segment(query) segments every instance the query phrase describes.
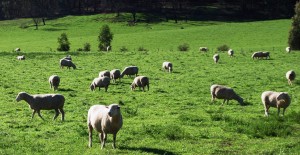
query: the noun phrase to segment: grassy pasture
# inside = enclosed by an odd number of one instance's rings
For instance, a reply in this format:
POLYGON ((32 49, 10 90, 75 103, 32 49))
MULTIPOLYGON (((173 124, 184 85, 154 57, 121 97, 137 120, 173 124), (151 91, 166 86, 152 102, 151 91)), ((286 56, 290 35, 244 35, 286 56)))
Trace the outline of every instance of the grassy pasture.
POLYGON ((233 23, 229 22, 202 21, 175 24, 165 22, 153 24, 142 23, 132 27, 126 25, 126 22, 112 22, 103 19, 112 17, 108 15, 95 15, 93 16, 70 16, 48 21, 46 26, 41 26, 38 31, 31 27, 20 29, 20 23, 27 23, 27 19, 0 22, 1 39, 0 48, 1 63, 0 98, 0 116, 1 120, 0 131, 0 154, 297 154, 300 149, 300 108, 298 107, 300 83, 297 79, 293 86, 288 86, 285 73, 292 68, 296 73, 300 72, 299 52, 285 53, 290 20, 281 20, 233 23), (87 111, 91 105, 118 103, 121 102, 124 125, 117 136, 117 150, 112 149, 112 138, 110 134, 105 149, 100 150, 98 137, 94 131, 93 148, 88 148, 88 136, 86 124, 87 111), (31 111, 24 101, 16 102, 15 97, 20 91, 25 91, 31 94, 46 93, 53 93, 48 84, 48 77, 53 74, 61 76, 61 84, 57 92, 64 95, 66 99, 65 105, 66 117, 64 123, 59 120, 51 121, 55 111, 41 111, 44 121, 37 116, 30 120, 31 111), (130 91, 129 87, 133 79, 126 77, 119 83, 112 83, 105 93, 103 88, 92 93, 89 89, 90 82, 96 77, 101 70, 117 68, 121 69, 130 65, 137 65, 140 70, 139 75, 144 75, 150 77, 150 91, 130 91), (276 116, 277 112, 276 108, 270 108, 270 118, 264 117, 264 110, 259 97, 264 90, 285 91, 292 96, 292 103, 288 109, 284 118, 276 116), (221 106, 222 100, 211 103, 209 88, 214 83, 223 84, 234 88, 237 93, 243 97, 247 104, 241 107, 236 101, 230 101, 228 105, 221 106), (108 53, 96 51, 98 30, 104 23, 109 24, 114 35, 114 39, 112 43, 113 51, 108 53), (71 45, 71 52, 65 53, 55 51, 57 47, 57 37, 63 32, 67 32, 71 45), (220 64, 214 64, 212 58, 217 46, 226 44, 235 50, 235 57, 229 58, 227 53, 218 52, 220 56, 220 64), (70 53, 74 62, 77 66, 77 70, 59 69, 59 59, 70 53), (251 53, 257 50, 266 50, 271 52, 271 60, 251 60, 251 53), (161 70, 162 61, 171 61, 174 65, 174 72, 170 74, 161 70), (16 60, 17 53, 11 52, 15 47, 20 47, 26 57, 25 61, 16 60), (92 44, 92 52, 75 52, 76 48, 81 48, 86 41, 92 44), (177 45, 187 43, 191 46, 188 52, 177 52, 177 45), (208 46, 211 50, 207 53, 198 53, 199 46, 208 46), (123 46, 127 47, 130 51, 122 53, 118 50, 123 46), (136 51, 141 46, 150 51, 136 51))

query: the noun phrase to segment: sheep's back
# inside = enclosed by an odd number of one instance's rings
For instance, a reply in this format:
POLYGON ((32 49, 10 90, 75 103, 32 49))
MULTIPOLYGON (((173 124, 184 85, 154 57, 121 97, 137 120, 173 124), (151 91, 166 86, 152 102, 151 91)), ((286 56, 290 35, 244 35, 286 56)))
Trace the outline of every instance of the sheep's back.
POLYGON ((108 111, 107 107, 103 105, 95 105, 91 107, 90 108, 88 112, 88 124, 90 124, 96 131, 101 132, 102 130, 102 124, 101 126, 102 120, 104 115, 107 115, 108 111))
POLYGON ((270 91, 266 91, 262 93, 261 97, 263 104, 269 105, 273 107, 276 107, 277 105, 277 98, 276 100, 277 96, 281 93, 270 91))
POLYGON ((42 94, 38 95, 33 95, 34 101, 34 107, 32 108, 36 109, 35 108, 39 109, 46 110, 54 109, 63 108, 65 100, 64 96, 59 94, 42 94))

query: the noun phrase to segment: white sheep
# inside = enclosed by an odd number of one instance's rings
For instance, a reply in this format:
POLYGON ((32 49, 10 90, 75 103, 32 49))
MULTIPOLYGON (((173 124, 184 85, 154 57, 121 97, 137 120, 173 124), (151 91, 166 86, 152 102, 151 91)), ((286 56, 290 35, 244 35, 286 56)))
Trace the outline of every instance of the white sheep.
POLYGON ((17 56, 17 60, 25 60, 25 55, 21 55, 23 56, 17 56))
POLYGON ((116 82, 116 78, 117 80, 118 78, 120 83, 121 75, 121 71, 118 69, 114 69, 110 71, 110 78, 114 81, 112 82, 116 82))
POLYGON ((63 109, 65 100, 64 96, 59 94, 43 94, 31 95, 25 92, 21 92, 17 95, 16 100, 18 102, 22 100, 26 101, 29 105, 30 108, 34 110, 33 111, 31 119, 33 118, 36 112, 37 112, 38 116, 44 120, 40 113, 40 110, 50 110, 54 109, 56 113, 55 112, 54 120, 58 117, 59 113, 59 111, 62 115, 62 121, 64 121, 64 114, 65 114, 63 109))
POLYGON ((291 70, 286 73, 286 77, 288 81, 288 84, 291 85, 292 85, 292 81, 295 80, 296 75, 294 71, 292 70, 291 70))
POLYGON ((70 60, 66 59, 61 59, 60 62, 60 67, 62 68, 66 66, 69 70, 71 66, 72 67, 74 68, 72 69, 76 69, 76 65, 70 60))
POLYGON ((162 67, 163 70, 167 70, 171 73, 173 69, 173 66, 171 62, 163 62, 162 67))
POLYGON ((20 52, 22 50, 19 48, 15 48, 15 52, 20 52))
POLYGON ((138 76, 137 78, 136 76, 131 85, 131 90, 134 90, 138 85, 139 89, 142 87, 143 91, 145 91, 144 88, 146 85, 147 87, 149 92, 149 78, 145 76, 138 76))
POLYGON ((124 76, 125 75, 129 76, 133 75, 137 76, 138 72, 138 67, 136 66, 127 66, 129 67, 125 67, 121 74, 122 79, 124 76))
POLYGON ((217 63, 218 63, 218 62, 220 58, 219 54, 215 54, 213 57, 214 62, 217 63))
POLYGON ((100 132, 99 137, 101 144, 101 149, 103 149, 105 145, 105 143, 107 139, 107 134, 113 134, 113 145, 112 145, 115 150, 116 146, 116 136, 118 132, 121 128, 123 124, 122 116, 120 108, 121 107, 117 104, 112 104, 108 106, 102 105, 95 105, 91 106, 89 110, 88 109, 87 124, 89 132, 89 147, 92 147, 92 133, 94 128, 99 134, 100 132))
POLYGON ((290 53, 291 52, 291 48, 290 47, 286 47, 286 49, 285 49, 287 53, 290 53))
POLYGON ((110 84, 110 77, 105 76, 103 77, 99 77, 94 79, 91 84, 90 87, 90 88, 93 92, 96 88, 97 87, 99 87, 99 91, 100 91, 100 87, 104 87, 106 92, 107 92, 108 87, 110 84))
POLYGON ((222 106, 226 100, 228 105, 229 100, 233 100, 231 99, 238 101, 240 105, 243 105, 244 104, 243 100, 244 99, 239 96, 239 94, 238 96, 232 88, 229 88, 225 86, 215 84, 210 87, 210 88, 212 99, 213 102, 215 99, 215 98, 220 99, 224 99, 223 104, 222 102, 222 106))
POLYGON ((233 57, 234 51, 231 49, 228 50, 228 55, 231 57, 233 57))
POLYGON ((262 102, 264 106, 265 112, 265 116, 268 116, 269 114, 269 109, 270 107, 274 107, 278 109, 278 117, 280 113, 280 108, 283 108, 283 115, 284 115, 286 108, 290 105, 291 101, 291 99, 288 94, 289 93, 283 92, 266 91, 264 92, 263 92, 261 96, 262 102))
POLYGON ((207 52, 208 51, 208 47, 199 47, 199 51, 202 52, 207 52))
POLYGON ((58 88, 58 87, 60 83, 60 77, 56 75, 53 75, 49 77, 50 88, 52 88, 53 86, 54 91, 59 89, 58 88))
POLYGON ((110 78, 110 71, 109 70, 106 70, 99 72, 99 77, 103 77, 106 76, 110 78))

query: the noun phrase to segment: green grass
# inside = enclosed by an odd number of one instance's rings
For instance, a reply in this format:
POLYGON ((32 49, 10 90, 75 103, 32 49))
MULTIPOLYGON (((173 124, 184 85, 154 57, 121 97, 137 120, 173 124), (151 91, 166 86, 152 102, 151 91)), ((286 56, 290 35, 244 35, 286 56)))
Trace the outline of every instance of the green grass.
POLYGON ((300 87, 297 78, 294 86, 289 86, 284 74, 291 69, 298 73, 299 60, 300 52, 294 52, 287 54, 284 50, 286 46, 290 20, 279 20, 236 23, 231 22, 197 21, 176 24, 163 22, 154 24, 139 23, 132 27, 126 26, 127 22, 112 22, 111 15, 94 15, 92 16, 70 16, 48 21, 46 26, 41 26, 38 31, 31 26, 25 29, 20 28, 21 23, 28 22, 27 19, 0 22, 1 39, 0 50, 1 61, 0 100, 0 154, 297 154, 300 149, 300 110, 298 106, 300 87), (101 150, 98 137, 94 131, 93 148, 88 148, 88 132, 86 124, 86 117, 89 107, 95 104, 105 104, 118 103, 122 101, 121 108, 124 120, 124 125, 117 136, 117 149, 112 149, 112 135, 109 135, 105 149, 101 150), (64 123, 58 119, 53 122, 54 111, 41 111, 44 121, 37 116, 30 120, 31 111, 25 101, 15 102, 16 95, 23 90, 31 94, 53 93, 49 86, 48 81, 49 76, 57 73, 61 78, 61 84, 57 93, 63 94, 66 99, 65 105, 66 117, 64 123), (103 70, 121 69, 130 65, 137 65, 140 70, 139 75, 144 75, 150 77, 150 91, 142 92, 138 90, 132 92, 129 87, 133 79, 126 77, 119 83, 110 85, 106 93, 103 89, 93 92, 89 90, 90 82, 103 70), (269 118, 264 117, 264 112, 260 97, 261 93, 266 90, 285 91, 291 95, 293 101, 286 111, 285 117, 276 117, 277 112, 276 108, 271 108, 269 118), (241 106, 235 101, 230 101, 228 105, 221 106, 222 100, 211 103, 210 86, 215 83, 223 84, 231 87, 244 98, 248 106, 241 106), (96 48, 99 29, 104 23, 109 24, 114 35, 112 52, 98 52, 96 48), (63 32, 67 32, 71 45, 71 52, 56 52, 57 44, 57 37, 63 32), (231 58, 225 53, 219 52, 220 58, 220 64, 214 64, 212 57, 217 47, 226 44, 235 50, 235 57, 231 58), (59 69, 59 59, 68 54, 72 55, 73 61, 77 66, 77 70, 59 69), (251 60, 252 51, 266 50, 271 52, 271 60, 251 60), (161 70, 162 61, 171 61, 174 65, 174 72, 170 74, 161 70), (19 46, 26 57, 25 61, 16 60, 17 53, 11 51, 19 46), (74 52, 86 42, 91 44, 92 52, 74 52), (177 51, 178 46, 185 43, 189 44, 190 50, 186 52, 177 51), (200 46, 208 46, 210 51, 206 53, 197 52, 200 46), (124 46, 129 50, 123 53, 118 50, 124 46), (142 47, 148 51, 138 51, 138 47, 142 47), (105 18, 111 18, 108 22, 105 18))

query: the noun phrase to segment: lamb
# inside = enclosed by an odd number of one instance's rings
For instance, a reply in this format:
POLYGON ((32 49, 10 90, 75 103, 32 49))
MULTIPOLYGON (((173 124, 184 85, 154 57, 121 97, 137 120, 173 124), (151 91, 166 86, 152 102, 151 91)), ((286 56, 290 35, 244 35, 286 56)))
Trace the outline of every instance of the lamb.
POLYGON ((25 60, 25 56, 23 55, 21 56, 17 56, 17 60, 25 60))
POLYGON ((53 86, 54 91, 59 89, 58 88, 58 87, 60 83, 60 77, 56 75, 53 75, 49 77, 50 88, 52 88, 53 86))
POLYGON ((142 87, 143 91, 145 91, 144 88, 146 85, 148 89, 149 92, 149 78, 145 76, 137 76, 139 77, 135 77, 135 79, 133 81, 131 85, 131 90, 133 90, 138 86, 140 90, 140 87, 142 87))
POLYGON ((291 70, 286 73, 286 77, 288 81, 288 84, 291 85, 292 85, 292 81, 295 80, 296 75, 294 71, 292 70, 291 70))
POLYGON ((59 94, 43 94, 31 95, 25 92, 21 92, 17 95, 16 100, 18 102, 22 100, 26 101, 29 105, 30 108, 34 110, 33 111, 31 119, 33 119, 34 116, 36 112, 40 118, 44 120, 40 113, 40 110, 49 110, 54 109, 56 113, 52 120, 54 120, 58 117, 59 113, 59 111, 62 115, 62 116, 61 120, 64 121, 64 115, 65 113, 63 109, 65 100, 64 96, 59 94))
POLYGON ((105 76, 103 77, 99 77, 94 79, 91 84, 90 87, 91 90, 94 91, 96 87, 99 87, 99 91, 100 91, 100 87, 104 87, 105 88, 105 92, 107 92, 108 87, 110 83, 110 77, 105 76))
POLYGON ((234 51, 231 49, 228 50, 228 55, 231 57, 233 57, 234 51))
POLYGON ((219 54, 215 54, 213 57, 214 62, 217 63, 218 63, 220 57, 219 54))
POLYGON ((104 77, 105 76, 110 77, 110 71, 108 70, 103 70, 105 71, 101 71, 99 74, 99 77, 104 77))
POLYGON ((170 74, 172 72, 173 68, 173 66, 171 62, 163 62, 162 66, 163 70, 168 70, 170 74))
POLYGON ((286 47, 286 52, 289 53, 291 52, 291 48, 290 47, 286 47))
POLYGON ((110 78, 114 81, 112 82, 116 82, 116 78, 117 80, 118 78, 120 83, 121 75, 121 71, 118 69, 112 69, 114 70, 110 71, 110 78))
POLYGON ((122 114, 121 113, 120 106, 117 104, 112 104, 108 106, 102 105, 95 105, 91 106, 89 110, 88 109, 87 124, 89 132, 89 147, 92 147, 92 133, 94 128, 99 134, 100 132, 99 137, 101 144, 101 149, 103 149, 105 145, 105 143, 107 139, 107 134, 113 134, 113 145, 112 145, 115 150, 116 146, 116 136, 118 132, 121 128, 123 124, 122 114))
POLYGON ((76 65, 70 60, 66 59, 61 59, 60 62, 60 66, 62 69, 65 65, 69 70, 71 66, 72 67, 74 68, 72 69, 76 69, 76 65))
POLYGON ((277 107, 278 111, 278 117, 280 113, 280 108, 283 108, 283 117, 285 112, 285 111, 288 106, 289 106, 291 102, 291 99, 288 94, 289 93, 283 92, 266 91, 264 92, 263 92, 261 96, 262 102, 264 106, 265 112, 265 116, 267 116, 269 115, 269 111, 268 113, 270 107, 277 107))
POLYGON ((223 103, 221 104, 223 105, 227 99, 227 105, 230 99, 231 101, 232 99, 238 101, 240 105, 243 105, 244 104, 243 100, 244 99, 239 96, 239 94, 238 96, 232 88, 229 88, 225 86, 215 84, 210 87, 210 88, 212 99, 213 102, 215 99, 215 98, 220 99, 224 99, 223 103))
POLYGON ((199 49, 200 53, 202 51, 203 52, 207 52, 208 51, 208 47, 200 47, 199 49))
POLYGON ((126 68, 122 71, 121 75, 122 79, 124 75, 130 76, 133 75, 137 76, 138 72, 138 67, 136 66, 127 66, 129 67, 124 67, 126 68))

